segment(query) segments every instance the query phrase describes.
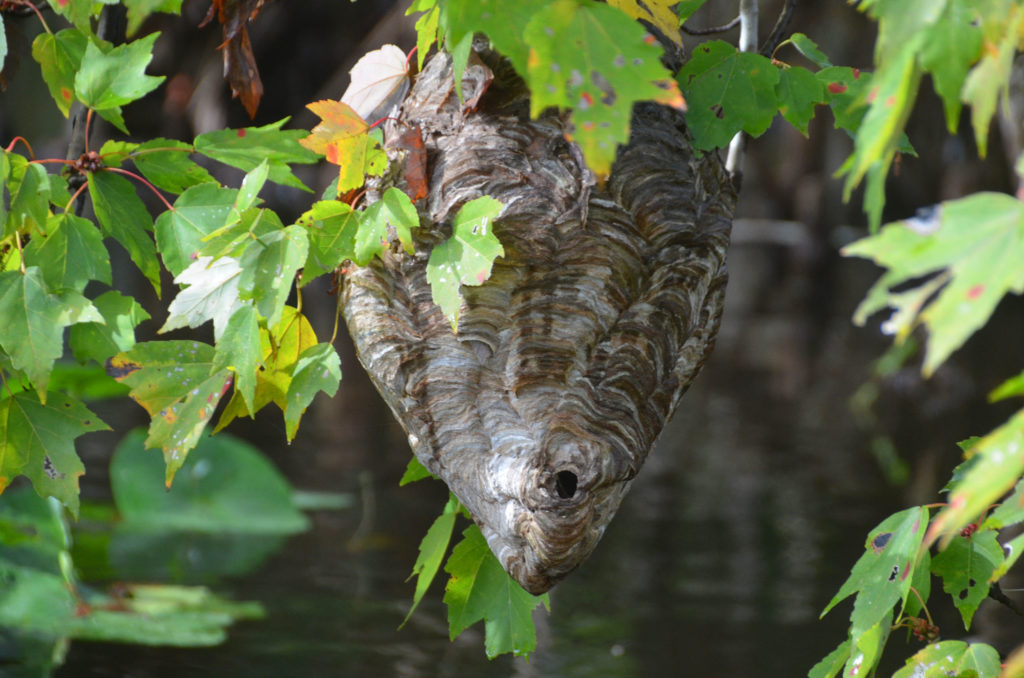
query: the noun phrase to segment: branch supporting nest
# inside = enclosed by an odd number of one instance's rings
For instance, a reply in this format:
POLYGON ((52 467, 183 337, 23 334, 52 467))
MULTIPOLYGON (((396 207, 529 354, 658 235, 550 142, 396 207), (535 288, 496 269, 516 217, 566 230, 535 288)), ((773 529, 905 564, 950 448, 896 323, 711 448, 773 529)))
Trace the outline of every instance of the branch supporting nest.
MULTIPOLYGON (((740 10, 739 15, 741 30, 739 45, 741 52, 757 52, 758 16, 758 0, 740 0, 740 10)), ((742 174, 742 164, 745 153, 746 141, 746 135, 741 131, 736 134, 730 144, 725 166, 735 184, 739 184, 742 174)))

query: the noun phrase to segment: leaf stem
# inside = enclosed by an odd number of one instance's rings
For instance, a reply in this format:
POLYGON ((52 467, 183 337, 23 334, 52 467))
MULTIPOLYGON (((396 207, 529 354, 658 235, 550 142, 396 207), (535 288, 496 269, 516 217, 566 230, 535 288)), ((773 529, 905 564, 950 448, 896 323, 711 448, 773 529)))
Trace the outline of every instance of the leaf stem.
POLYGON ((90 129, 93 112, 93 108, 88 108, 87 111, 85 123, 85 129, 84 144, 85 152, 88 153, 90 149, 89 148, 89 143, 90 129))
POLYGON ((109 171, 119 173, 135 179, 146 186, 162 201, 169 211, 174 211, 174 208, 159 191, 147 180, 143 177, 133 172, 121 168, 109 167, 104 167, 102 171, 109 171))
POLYGON ((922 609, 927 617, 929 624, 934 626, 934 622, 932 618, 924 600, 920 594, 915 587, 911 586, 909 588, 915 595, 918 599, 921 604, 922 609))
POLYGON ((41 12, 30 0, 25 0, 24 5, 28 6, 36 15, 40 21, 44 29, 47 33, 52 35, 52 31, 48 25, 41 12))
POLYGON ((16 245, 19 252, 19 266, 21 274, 24 275, 27 273, 24 261, 24 257, 20 233, 17 229, 14 233, 16 245))
POLYGON ((72 213, 72 208, 75 202, 88 185, 88 181, 82 182, 75 192, 71 197, 67 203, 64 208, 64 213, 72 213))
POLYGON ((29 152, 29 156, 35 161, 35 157, 33 149, 29 143, 23 136, 17 136, 13 138, 11 142, 5 150, 7 152, 11 152, 18 141, 20 141, 27 147, 29 152))

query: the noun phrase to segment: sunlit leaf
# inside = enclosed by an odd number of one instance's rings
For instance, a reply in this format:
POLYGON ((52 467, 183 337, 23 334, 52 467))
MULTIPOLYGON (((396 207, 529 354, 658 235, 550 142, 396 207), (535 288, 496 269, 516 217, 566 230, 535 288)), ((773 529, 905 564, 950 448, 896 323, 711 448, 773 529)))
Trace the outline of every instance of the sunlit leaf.
POLYGON ((287 396, 292 380, 292 374, 301 353, 319 342, 307 318, 292 307, 285 305, 280 321, 269 330, 260 329, 261 361, 265 369, 258 371, 253 409, 249 409, 237 390, 226 406, 214 431, 217 432, 237 417, 251 416, 271 402, 275 403, 283 412, 288 407, 287 396))
POLYGON ((381 198, 368 206, 360 218, 359 229, 355 236, 352 259, 361 266, 367 265, 374 256, 379 256, 387 246, 389 240, 388 227, 393 228, 405 251, 409 254, 413 253, 411 229, 419 226, 419 219, 416 209, 406 194, 394 186, 386 190, 381 198))
POLYGON ((340 100, 349 106, 364 120, 372 123, 383 117, 392 115, 392 111, 400 104, 409 88, 409 76, 406 55, 401 49, 392 44, 386 44, 380 48, 367 53, 360 58, 350 71, 351 82, 340 100))
POLYGON ((1024 395, 1024 372, 1021 373, 1005 381, 1001 384, 988 395, 989 402, 996 402, 1008 398, 1024 395))
POLYGON ((974 614, 981 602, 987 598, 989 590, 989 580, 993 573, 1003 560, 1003 551, 992 529, 976 530, 970 537, 959 536, 950 541, 946 548, 932 559, 931 571, 943 579, 943 588, 952 598, 963 619, 965 629, 969 629, 974 614))
POLYGON ((899 600, 907 601, 913 572, 918 565, 918 551, 924 537, 928 522, 928 510, 922 507, 914 507, 892 515, 870 532, 865 547, 865 552, 853 567, 850 576, 822 613, 826 614, 837 604, 852 594, 857 593, 851 618, 851 637, 856 638, 878 623, 893 607, 899 600))
POLYGON ((554 0, 532 17, 522 36, 530 47, 526 77, 531 90, 531 115, 535 117, 548 107, 572 108, 570 138, 580 146, 588 166, 598 175, 606 175, 610 170, 618 145, 628 142, 633 104, 638 101, 651 100, 681 109, 686 106, 676 84, 660 61, 662 50, 652 36, 648 36, 638 23, 622 21, 620 12, 606 5, 575 0, 554 0))
POLYGON ((77 361, 84 363, 91 358, 101 364, 116 353, 128 350, 135 345, 135 326, 151 317, 134 298, 125 296, 114 290, 109 290, 96 298, 93 303, 103 318, 104 323, 94 322, 81 323, 73 325, 70 331, 69 344, 77 361))
POLYGON ((169 341, 142 342, 130 350, 114 356, 107 363, 108 374, 131 388, 131 397, 148 411, 152 418, 145 446, 162 448, 166 465, 166 484, 170 486, 175 474, 181 467, 189 451, 194 447, 222 397, 232 383, 232 373, 226 369, 214 370, 215 348, 196 341, 169 341))
POLYGON ((355 237, 360 225, 359 214, 349 205, 336 200, 316 201, 296 222, 307 230, 309 245, 307 259, 303 267, 302 285, 306 284, 322 274, 331 272, 346 259, 353 259, 355 255, 355 237))
POLYGON ((213 369, 227 369, 234 373, 234 389, 242 398, 249 411, 254 411, 254 403, 258 372, 262 355, 258 322, 259 314, 251 304, 243 304, 232 313, 223 332, 216 341, 216 351, 213 369))
POLYGON ((536 596, 529 594, 507 575, 491 552, 482 534, 475 524, 463 531, 463 539, 455 547, 444 568, 451 577, 447 585, 444 600, 448 607, 449 635, 453 639, 471 625, 485 619, 485 650, 489 658, 507 652, 527 656, 536 648, 536 634, 531 613, 540 604, 549 605, 547 594, 536 596))
POLYGON ((927 540, 929 544, 942 537, 944 544, 956 539, 960 531, 968 524, 974 521, 994 503, 1010 490, 1024 472, 1024 410, 1020 410, 1001 426, 987 435, 973 446, 970 465, 963 473, 962 479, 954 483, 950 491, 947 506, 933 520, 928 532, 927 540))
POLYGON ((851 625, 851 649, 844 668, 843 676, 870 676, 877 665, 891 630, 893 614, 891 608, 880 611, 881 619, 870 627, 863 630, 856 630, 851 625))
POLYGON ((485 195, 467 203, 461 208, 453 221, 451 238, 434 246, 428 260, 426 276, 431 288, 433 301, 438 304, 454 329, 457 329, 459 307, 461 303, 460 285, 479 286, 489 278, 494 260, 505 252, 493 231, 493 221, 501 212, 504 206, 498 201, 485 195))
POLYGON ((156 241, 165 265, 172 274, 179 275, 187 268, 193 265, 206 237, 224 225, 238 194, 238 189, 223 188, 214 183, 203 183, 186 189, 175 201, 173 210, 162 212, 155 222, 156 241))
POLYGON ((458 499, 451 494, 442 512, 435 520, 423 538, 419 546, 419 553, 410 577, 416 577, 417 581, 412 606, 403 621, 403 625, 409 620, 423 598, 439 570, 450 543, 457 514, 458 499))
POLYGON ((956 132, 961 110, 961 93, 969 68, 980 58, 982 47, 982 34, 971 7, 973 0, 948 0, 943 14, 929 30, 921 49, 920 59, 923 68, 931 73, 935 90, 942 98, 946 115, 947 127, 951 134, 956 132))
POLYGON ((272 325, 277 323, 293 286, 295 276, 305 261, 308 253, 308 241, 305 229, 295 224, 280 230, 270 232, 250 242, 239 257, 238 263, 242 269, 238 279, 238 293, 242 299, 252 299, 261 315, 272 325))
POLYGON ((416 481, 428 478, 433 477, 429 470, 413 455, 408 463, 405 471, 399 482, 399 486, 404 486, 416 481))
POLYGON ((1011 494, 1003 500, 1000 504, 986 519, 981 527, 999 529, 1024 521, 1024 480, 1020 480, 1011 494))
POLYGON ((986 322, 998 303, 1007 292, 1024 293, 1024 267, 1019 265, 1024 258, 1024 204, 1007 194, 979 193, 943 204, 937 217, 926 220, 912 219, 887 225, 879 234, 856 242, 842 249, 845 255, 869 258, 889 270, 876 282, 856 311, 854 322, 861 325, 872 314, 888 305, 898 312, 888 330, 903 338, 915 324, 923 324, 930 332, 922 371, 928 376, 976 330, 986 322), (934 279, 927 279, 908 291, 905 284, 942 271, 950 281, 943 286, 934 279), (935 295, 930 293, 939 286, 941 290, 935 295))
POLYGON ((299 140, 308 133, 303 130, 282 130, 281 128, 289 118, 258 127, 220 130, 199 135, 195 138, 194 147, 196 152, 249 173, 265 160, 269 163, 268 177, 271 182, 310 191, 292 172, 288 164, 307 164, 317 162, 319 156, 300 145, 299 140))
POLYGON ((923 648, 908 659, 904 667, 893 674, 893 678, 923 678, 933 676, 961 676, 975 678, 995 678, 1000 675, 1000 660, 998 652, 991 646, 979 643, 968 644, 962 641, 950 640, 931 644, 923 648))
POLYGON ((292 370, 291 381, 287 389, 285 413, 286 434, 289 441, 295 438, 302 415, 317 393, 324 392, 330 397, 336 394, 341 379, 340 360, 337 352, 330 343, 320 343, 303 350, 299 355, 292 370))
POLYGON ((182 327, 198 327, 208 321, 213 320, 215 337, 220 338, 231 316, 244 304, 240 296, 240 281, 243 273, 238 261, 230 257, 222 257, 215 260, 205 256, 198 258, 186 269, 175 278, 175 282, 184 287, 169 304, 167 320, 158 332, 163 333, 182 327))
POLYGON ((813 667, 808 674, 808 678, 833 678, 840 674, 850 655, 850 639, 846 640, 813 667))
POLYGON ((681 45, 683 41, 679 27, 680 21, 676 13, 672 8, 677 4, 679 0, 609 0, 608 4, 621 10, 634 19, 643 19, 657 28, 676 43, 681 45))
POLYGON ((300 140, 301 144, 311 151, 325 156, 329 163, 339 165, 339 177, 337 188, 339 194, 358 188, 363 185, 366 175, 381 176, 387 165, 387 158, 377 139, 369 134, 369 126, 349 105, 340 101, 323 100, 308 104, 307 108, 321 118, 321 122, 315 126, 309 136, 300 140))
POLYGON ((7 487, 16 475, 26 475, 40 495, 56 497, 77 517, 79 504, 78 479, 86 470, 74 449, 74 440, 87 432, 109 430, 108 426, 81 403, 61 393, 49 392, 44 404, 35 393, 25 391, 0 400, 0 491, 7 487))

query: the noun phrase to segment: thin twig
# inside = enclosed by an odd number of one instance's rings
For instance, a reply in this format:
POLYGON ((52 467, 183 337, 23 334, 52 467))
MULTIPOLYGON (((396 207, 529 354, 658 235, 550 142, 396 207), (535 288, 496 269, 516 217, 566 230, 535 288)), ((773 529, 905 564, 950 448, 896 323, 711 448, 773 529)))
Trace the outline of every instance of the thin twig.
POLYGON ((709 35, 727 32, 741 23, 739 15, 727 23, 719 26, 704 28, 691 28, 684 25, 680 28, 687 34, 697 36, 709 35))
MULTIPOLYGON (((740 19, 741 31, 739 43, 740 50, 744 52, 755 52, 757 48, 758 20, 758 5, 757 0, 740 0, 740 19)), ((746 135, 741 131, 735 135, 730 144, 726 162, 726 169, 732 177, 734 183, 738 185, 742 176, 742 167, 746 143, 746 135)))
POLYGON ((787 0, 785 5, 778 18, 770 34, 760 50, 761 55, 770 57, 781 42, 784 34, 787 29, 798 0, 787 0))

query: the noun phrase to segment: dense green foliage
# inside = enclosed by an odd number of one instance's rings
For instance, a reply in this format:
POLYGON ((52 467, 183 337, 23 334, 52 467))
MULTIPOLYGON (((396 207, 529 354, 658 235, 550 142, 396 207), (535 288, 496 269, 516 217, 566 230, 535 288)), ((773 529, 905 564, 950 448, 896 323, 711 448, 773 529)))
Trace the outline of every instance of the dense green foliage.
MULTIPOLYGON (((412 251, 419 196, 392 189, 368 204, 359 191, 366 178, 389 171, 379 131, 346 103, 326 101, 309 105, 323 121, 309 133, 275 124, 205 133, 192 140, 107 141, 72 161, 34 157, 29 140, 14 138, 0 152, 0 458, 0 492, 18 475, 78 516, 78 478, 85 470, 74 450, 75 438, 107 426, 53 377, 65 352, 110 374, 102 389, 122 386, 152 417, 144 445, 163 450, 166 485, 187 467, 223 399, 217 430, 274 402, 283 413, 288 440, 295 437, 303 413, 318 393, 335 394, 342 375, 332 342, 317 336, 301 310, 302 288, 319 275, 331 275, 348 260, 363 265, 392 245, 412 251), (134 328, 150 316, 135 299, 114 287, 108 242, 119 242, 157 294, 171 300, 161 332, 212 322, 215 341, 165 340, 136 343, 134 328), (339 166, 338 180, 299 218, 287 225, 258 198, 268 181, 308 191, 292 168, 322 158, 339 166), (196 157, 246 171, 239 187, 221 186, 196 157), (166 208, 154 219, 138 194, 157 194, 166 208), (161 272, 169 271, 178 290, 161 289, 161 272), (79 208, 87 193, 94 218, 79 208)), ((874 231, 881 222, 885 178, 898 153, 914 152, 903 131, 926 73, 942 100, 949 129, 954 131, 966 102, 981 154, 1024 30, 1022 0, 863 0, 854 3, 879 23, 874 73, 835 65, 807 35, 793 35, 768 56, 741 52, 721 40, 698 44, 676 77, 660 63, 662 49, 634 18, 658 27, 673 46, 683 40, 678 25, 704 2, 653 2, 573 0, 417 0, 419 64, 435 43, 451 52, 461 74, 475 33, 484 32, 531 88, 533 116, 550 106, 566 111, 586 161, 599 178, 609 173, 617 145, 628 140, 632 104, 649 99, 686 110, 696 149, 713 153, 740 131, 759 136, 779 115, 803 133, 819 106, 830 106, 836 125, 854 137, 854 151, 842 168, 847 192, 866 180, 865 208, 874 231), (813 69, 782 61, 806 59, 813 69)), ((870 534, 848 580, 824 612, 853 596, 848 639, 810 672, 816 678, 870 674, 894 629, 907 626, 923 639, 934 640, 927 606, 935 574, 970 628, 974 612, 1024 548, 1022 537, 1001 545, 999 530, 1024 521, 1024 416, 1021 411, 1001 427, 969 443, 942 507, 911 507, 884 520, 870 534)), ((928 333, 923 370, 929 375, 982 326, 1006 292, 1024 292, 1024 210, 1018 196, 979 194, 950 202, 921 217, 896 223, 847 248, 846 255, 868 257, 888 269, 856 314, 859 324, 886 306, 896 310, 883 328, 904 342, 919 325, 928 333)), ((155 89, 163 79, 146 74, 159 33, 114 46, 93 31, 103 4, 87 0, 50 0, 50 9, 71 25, 55 32, 46 22, 31 51, 58 110, 68 117, 79 105, 127 133, 122 109, 155 89)), ((502 572, 474 525, 466 528, 445 561, 461 508, 451 499, 420 545, 414 608, 444 564, 451 636, 484 619, 487 654, 528 654, 537 646, 531 614, 546 598, 529 596, 502 572)), ((19 624, 64 638, 88 635, 73 613, 75 584, 63 516, 53 503, 7 493, 0 528, 15 535, 19 521, 30 520, 41 535, 31 544, 49 564, 42 574, 27 573, 7 552, 0 552, 1 578, 29 583, 0 598, 0 608, 19 624), (56 598, 65 615, 49 622, 26 611, 42 598, 56 598)), ((488 226, 504 206, 485 196, 465 205, 453 221, 453 237, 432 249, 428 274, 436 302, 456 326, 461 286, 483 284, 503 249, 488 226)), ((898 675, 921 675, 925 668, 981 677, 1000 675, 999 658, 988 645, 946 641, 925 646, 898 675)), ((190 525, 203 518, 170 501, 148 506, 114 489, 141 523, 165 512, 190 525)), ((131 31, 152 11, 179 13, 180 0, 124 0, 131 31)), ((301 528, 302 516, 285 507, 267 519, 281 531, 301 528)), ((219 500, 224 488, 209 498, 229 523, 251 510, 219 500)), ((245 610, 210 621, 207 634, 177 642, 214 642, 229 619, 245 610)), ((1024 378, 1017 377, 998 390, 998 397, 1024 396, 1024 378)), ((285 497, 286 491, 268 480, 265 495, 285 497)), ((427 476, 413 463, 405 480, 427 476)), ((29 7, 27 0, 11 0, 2 9, 29 7)), ((202 597, 203 615, 221 603, 202 597)))

